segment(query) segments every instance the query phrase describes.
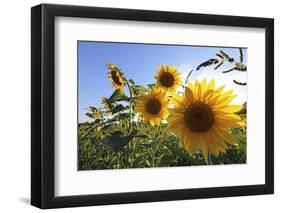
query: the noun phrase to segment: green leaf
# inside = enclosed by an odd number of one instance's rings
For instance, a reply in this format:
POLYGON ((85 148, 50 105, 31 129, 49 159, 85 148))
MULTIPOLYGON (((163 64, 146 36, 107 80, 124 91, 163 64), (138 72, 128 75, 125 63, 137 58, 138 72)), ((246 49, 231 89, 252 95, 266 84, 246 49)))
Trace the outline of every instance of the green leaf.
POLYGON ((118 114, 111 119, 114 119, 114 121, 119 120, 128 119, 130 115, 129 113, 122 113, 118 114))
POLYGON ((241 63, 237 62, 236 61, 234 69, 239 71, 246 72, 247 70, 247 66, 241 63))
POLYGON ((234 79, 233 78, 233 82, 238 85, 242 86, 246 86, 248 84, 245 82, 240 82, 234 79))
POLYGON ((137 135, 138 131, 135 129, 131 131, 130 136, 135 137, 133 136, 137 135))
POLYGON ((129 136, 133 137, 146 138, 150 138, 150 136, 144 133, 138 132, 139 131, 135 129, 134 130, 133 129, 129 135, 129 136))
POLYGON ((152 144, 150 143, 146 144, 145 142, 144 144, 140 144, 139 147, 142 149, 147 149, 152 147, 152 144))
POLYGON ((96 120, 92 123, 95 125, 95 124, 99 124, 101 121, 101 119, 94 119, 96 120))
POLYGON ((116 131, 111 134, 111 135, 107 140, 108 145, 110 145, 113 149, 115 151, 122 151, 123 149, 134 137, 130 135, 124 135, 122 131, 116 131))
POLYGON ((113 107, 111 111, 113 114, 118 113, 125 110, 129 109, 129 107, 128 106, 124 106, 121 104, 116 105, 118 106, 113 107))
POLYGON ((240 63, 243 63, 244 57, 243 53, 242 48, 239 48, 239 57, 240 63))
POLYGON ((121 93, 120 89, 116 89, 118 90, 115 90, 111 96, 110 95, 109 101, 112 103, 120 101, 129 101, 129 97, 128 97, 125 95, 121 93))
POLYGON ((229 55, 224 52, 225 51, 220 50, 220 55, 222 55, 225 61, 226 59, 227 61, 232 63, 234 60, 234 59, 229 56, 229 55))
POLYGON ((222 72, 222 73, 226 73, 231 72, 235 69, 234 68, 230 68, 230 69, 223 71, 222 72))
POLYGON ((88 112, 84 114, 86 115, 86 116, 90 118, 92 118, 92 114, 88 112))
POLYGON ((242 109, 239 111, 235 113, 237 114, 246 114, 247 112, 247 102, 246 102, 244 103, 243 104, 242 109))
POLYGON ((135 84, 135 81, 132 79, 127 80, 132 84, 135 84))
POLYGON ((144 87, 139 85, 136 85, 132 86, 133 89, 136 94, 139 95, 142 93, 147 91, 148 90, 144 87))
POLYGON ((213 69, 215 70, 219 68, 223 63, 223 61, 222 61, 213 69))
POLYGON ((198 66, 197 66, 196 70, 199 70, 204 67, 208 67, 215 64, 219 63, 220 62, 216 59, 212 59, 214 58, 210 59, 209 60, 202 63, 198 66))
POLYGON ((136 133, 138 134, 134 135, 134 137, 145 138, 150 138, 150 136, 144 133, 136 133))
POLYGON ((224 59, 224 57, 220 54, 218 53, 215 55, 222 59, 224 59))
POLYGON ((99 130, 104 131, 105 131, 109 129, 112 125, 113 124, 109 124, 105 125, 99 130))
POLYGON ((155 84, 147 84, 148 87, 151 88, 155 86, 155 84))

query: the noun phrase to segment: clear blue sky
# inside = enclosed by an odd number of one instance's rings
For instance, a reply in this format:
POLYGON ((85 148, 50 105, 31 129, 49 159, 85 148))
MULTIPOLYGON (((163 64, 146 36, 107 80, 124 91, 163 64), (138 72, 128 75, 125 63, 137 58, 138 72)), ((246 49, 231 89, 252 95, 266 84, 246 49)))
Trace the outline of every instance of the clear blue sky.
MULTIPOLYGON (((120 67, 128 79, 134 79, 137 85, 145 85, 156 82, 153 77, 156 73, 156 67, 162 64, 175 65, 183 75, 184 78, 190 70, 195 68, 201 63, 215 56, 216 53, 222 50, 238 60, 239 53, 237 48, 230 48, 193 46, 160 45, 138 44, 119 43, 103 42, 94 42, 78 41, 78 67, 79 89, 78 97, 79 117, 79 122, 87 120, 84 114, 89 106, 101 107, 101 96, 109 97, 114 90, 112 86, 111 82, 108 78, 106 63, 111 62, 120 67)), ((227 74, 223 74, 220 72, 230 66, 223 66, 214 72, 212 69, 204 69, 198 72, 194 71, 190 79, 215 78, 220 84, 226 84, 230 88, 234 88, 239 97, 237 102, 242 102, 246 101, 247 95, 247 87, 238 86, 231 82, 233 78, 239 81, 247 81, 247 74, 239 72, 234 72, 227 74)), ((243 49, 245 56, 247 50, 243 49)))

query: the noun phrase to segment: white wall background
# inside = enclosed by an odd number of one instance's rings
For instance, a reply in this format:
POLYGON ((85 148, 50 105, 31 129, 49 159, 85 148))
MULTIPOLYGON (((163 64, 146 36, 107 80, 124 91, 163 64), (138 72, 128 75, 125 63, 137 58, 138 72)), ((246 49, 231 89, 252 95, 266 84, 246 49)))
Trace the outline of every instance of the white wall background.
MULTIPOLYGON (((40 210, 29 205, 30 189, 30 7, 43 2, 35 0, 23 1, 10 0, 1 2, 0 17, 0 24, 1 28, 0 35, 0 93, 1 97, 0 112, 0 163, 1 167, 0 182, 0 212, 39 212, 40 210)), ((278 0, 250 1, 241 0, 225 1, 216 0, 208 1, 198 0, 194 1, 182 0, 147 0, 127 0, 119 1, 109 0, 105 1, 101 0, 60 0, 54 1, 45 0, 44 3, 75 4, 94 6, 117 7, 141 9, 174 11, 217 14, 250 16, 271 17, 275 18, 275 110, 275 153, 275 195, 255 196, 230 198, 206 199, 187 201, 180 201, 122 205, 118 205, 50 210, 50 212, 91 212, 95 211, 102 212, 147 212, 151 211, 158 212, 225 212, 230 213, 258 211, 262 212, 281 209, 281 170, 280 166, 281 158, 280 151, 281 146, 279 142, 281 138, 278 133, 281 126, 280 113, 281 104, 280 93, 281 88, 280 84, 281 76, 278 71, 281 67, 279 59, 281 52, 280 40, 281 34, 281 18, 280 7, 278 0)))

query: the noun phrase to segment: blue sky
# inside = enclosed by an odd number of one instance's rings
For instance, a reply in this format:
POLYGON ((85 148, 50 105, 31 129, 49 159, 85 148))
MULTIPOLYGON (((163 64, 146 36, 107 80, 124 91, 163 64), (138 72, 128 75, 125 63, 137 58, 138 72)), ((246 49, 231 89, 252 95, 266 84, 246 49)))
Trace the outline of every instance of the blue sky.
MULTIPOLYGON (((239 52, 237 48, 230 48, 195 46, 161 45, 117 43, 106 42, 78 41, 78 70, 79 92, 78 94, 79 122, 86 121, 87 117, 85 115, 89 106, 101 107, 101 96, 109 97, 114 90, 107 74, 108 70, 106 66, 107 62, 112 62, 120 68, 128 79, 134 79, 137 85, 145 85, 156 82, 153 77, 157 72, 156 67, 162 64, 175 65, 182 74, 182 77, 185 78, 191 69, 195 69, 201 63, 215 56, 215 54, 221 50, 238 60, 239 56, 239 52)), ((232 80, 235 79, 242 82, 247 81, 247 73, 233 72, 226 74, 220 72, 230 67, 225 65, 215 71, 210 68, 203 69, 199 71, 194 71, 191 76, 190 80, 198 79, 201 80, 205 78, 209 79, 216 78, 217 85, 226 84, 227 89, 233 89, 238 96, 234 102, 237 103, 244 103, 247 99, 247 87, 239 86, 233 83, 232 80)), ((247 49, 243 49, 245 57, 247 49)))

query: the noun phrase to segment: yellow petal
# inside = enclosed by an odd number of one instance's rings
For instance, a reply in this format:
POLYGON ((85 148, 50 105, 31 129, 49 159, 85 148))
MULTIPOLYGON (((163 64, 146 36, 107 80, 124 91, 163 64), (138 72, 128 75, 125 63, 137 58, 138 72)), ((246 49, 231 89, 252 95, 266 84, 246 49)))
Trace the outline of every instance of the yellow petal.
POLYGON ((187 87, 185 88, 189 88, 193 93, 195 90, 195 88, 191 82, 189 82, 187 87))
POLYGON ((217 133, 228 143, 230 144, 234 144, 236 143, 235 139, 232 134, 228 131, 224 130, 220 128, 216 128, 217 133))
POLYGON ((234 121, 238 121, 240 122, 242 120, 240 116, 235 114, 221 114, 219 113, 215 115, 216 119, 221 120, 234 121))
POLYGON ((223 86, 221 86, 217 89, 216 90, 217 93, 220 93, 224 90, 225 86, 224 84, 223 86))
POLYGON ((201 95, 202 93, 201 84, 198 84, 197 87, 197 95, 196 96, 198 101, 201 101, 201 95))
POLYGON ((229 113, 234 113, 240 111, 242 109, 242 105, 225 105, 221 107, 215 109, 215 111, 229 113))
POLYGON ((208 90, 214 90, 215 86, 215 81, 213 78, 209 83, 207 87, 208 90))
POLYGON ((203 79, 202 83, 201 81, 201 92, 203 95, 206 91, 207 87, 206 83, 206 79, 203 79))
POLYGON ((208 146, 202 135, 199 136, 199 142, 198 140, 199 144, 200 147, 198 148, 202 151, 205 161, 209 160, 208 159, 208 153, 209 149, 208 151, 208 146))
POLYGON ((193 92, 192 91, 189 87, 186 87, 185 92, 185 96, 189 103, 195 102, 194 101, 195 98, 193 92))

